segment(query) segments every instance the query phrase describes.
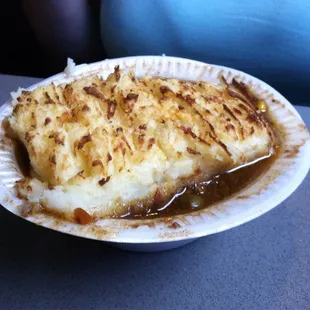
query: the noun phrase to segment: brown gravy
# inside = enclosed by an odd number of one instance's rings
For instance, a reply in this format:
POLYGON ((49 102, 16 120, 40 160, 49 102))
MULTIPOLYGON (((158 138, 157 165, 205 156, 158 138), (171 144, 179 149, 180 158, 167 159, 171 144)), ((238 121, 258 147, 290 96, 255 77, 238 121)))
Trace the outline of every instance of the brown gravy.
MULTIPOLYGON (((255 180, 265 172, 270 167, 279 154, 277 153, 269 157, 262 159, 254 163, 239 168, 231 172, 227 172, 216 176, 191 188, 185 188, 179 193, 164 202, 147 207, 136 209, 130 209, 125 215, 115 215, 114 218, 137 219, 146 219, 168 217, 189 213, 207 208, 216 203, 225 200, 229 198, 251 184, 255 180)), ((18 165, 24 177, 30 177, 31 166, 28 153, 24 145, 20 141, 15 141, 15 154, 18 165)), ((64 217, 60 214, 50 213, 60 218, 64 217)), ((44 210, 39 211, 44 213, 44 210)))
POLYGON ((215 176, 209 180, 198 185, 194 188, 184 188, 182 194, 173 196, 167 201, 157 205, 154 205, 142 211, 136 212, 129 212, 121 218, 132 219, 146 219, 162 217, 168 217, 192 212, 204 209, 218 202, 225 200, 243 189, 249 185, 266 171, 272 164, 276 158, 277 154, 271 156, 249 165, 237 169, 231 172, 227 172, 220 175, 215 176))

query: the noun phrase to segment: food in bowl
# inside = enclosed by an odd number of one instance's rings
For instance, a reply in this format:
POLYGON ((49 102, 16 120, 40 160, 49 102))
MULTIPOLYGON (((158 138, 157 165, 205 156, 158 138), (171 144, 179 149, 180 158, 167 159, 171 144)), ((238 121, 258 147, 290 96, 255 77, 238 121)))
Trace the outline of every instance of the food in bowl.
POLYGON ((29 212, 47 212, 85 224, 104 217, 151 217, 190 212, 227 197, 248 184, 254 177, 259 175, 272 161, 280 144, 276 131, 266 115, 266 103, 251 93, 245 85, 234 80, 230 85, 223 79, 223 87, 201 81, 195 82, 155 77, 137 77, 130 71, 122 71, 118 67, 105 79, 92 75, 79 78, 70 83, 56 86, 52 83, 29 91, 23 91, 18 97, 12 114, 8 118, 8 134, 25 147, 30 159, 29 171, 16 184, 16 193, 30 205, 29 212))

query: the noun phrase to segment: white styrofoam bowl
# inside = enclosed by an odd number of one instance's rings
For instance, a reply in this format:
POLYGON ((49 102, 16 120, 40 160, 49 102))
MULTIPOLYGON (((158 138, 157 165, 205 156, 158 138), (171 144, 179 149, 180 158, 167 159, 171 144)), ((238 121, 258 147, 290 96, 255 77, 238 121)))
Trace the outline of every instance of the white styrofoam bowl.
MULTIPOLYGON (((247 187, 226 201, 218 203, 207 209, 173 217, 144 220, 112 219, 103 219, 89 225, 84 226, 69 222, 44 214, 30 215, 24 219, 40 225, 62 232, 82 237, 105 241, 126 249, 141 251, 157 251, 171 249, 185 244, 197 238, 226 230, 249 221, 267 212, 279 204, 295 191, 305 177, 310 167, 310 142, 308 129, 295 109, 282 95, 265 83, 245 73, 225 67, 207 64, 190 60, 172 57, 156 56, 141 56, 107 60, 87 65, 76 66, 72 74, 60 73, 28 88, 29 90, 52 82, 56 84, 67 83, 78 77, 96 73, 101 76, 106 77, 118 65, 122 68, 131 68, 137 76, 145 75, 176 78, 197 81, 206 81, 216 84, 220 83, 219 76, 223 75, 229 83, 234 78, 247 84, 262 99, 266 101, 273 120, 280 124, 280 131, 284 139, 282 151, 271 167, 266 172, 247 187)), ((14 189, 14 182, 22 177, 15 158, 13 146, 1 127, 0 132, 0 203, 8 210, 17 215, 22 216, 23 201, 17 198, 14 189)), ((0 121, 12 112, 12 104, 8 101, 0 109, 0 121)))

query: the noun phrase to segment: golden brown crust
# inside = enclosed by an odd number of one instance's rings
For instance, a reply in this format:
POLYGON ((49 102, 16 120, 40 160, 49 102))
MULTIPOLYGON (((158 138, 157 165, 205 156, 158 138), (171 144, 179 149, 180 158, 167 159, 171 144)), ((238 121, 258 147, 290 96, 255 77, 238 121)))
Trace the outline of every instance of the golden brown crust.
POLYGON ((76 184, 88 178, 96 178, 98 185, 103 187, 114 175, 138 165, 147 158, 161 154, 166 161, 190 159, 195 161, 196 171, 200 171, 199 162, 208 163, 209 175, 271 153, 275 142, 273 130, 263 114, 257 111, 255 105, 258 99, 243 85, 234 80, 230 86, 225 80, 225 88, 221 89, 206 82, 192 82, 146 77, 137 79, 131 72, 126 73, 117 68, 105 82, 97 76, 85 77, 64 86, 49 85, 40 87, 31 92, 22 93, 10 119, 11 126, 28 150, 33 167, 37 175, 51 186, 70 183, 76 184), (262 146, 255 146, 254 136, 262 146))

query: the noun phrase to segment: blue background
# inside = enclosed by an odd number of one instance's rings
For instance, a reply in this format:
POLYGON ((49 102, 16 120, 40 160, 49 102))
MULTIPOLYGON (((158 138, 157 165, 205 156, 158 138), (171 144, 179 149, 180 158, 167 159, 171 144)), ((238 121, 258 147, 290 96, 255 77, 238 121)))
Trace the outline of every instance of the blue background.
POLYGON ((103 0, 101 7, 101 35, 104 46, 109 57, 119 57, 133 55, 159 55, 163 53, 170 56, 178 56, 231 67, 242 70, 264 80, 276 88, 286 96, 294 103, 309 103, 310 90, 308 86, 310 79, 310 1, 306 0, 262 0, 258 1, 232 0, 217 1, 189 0, 117 0, 103 0))

